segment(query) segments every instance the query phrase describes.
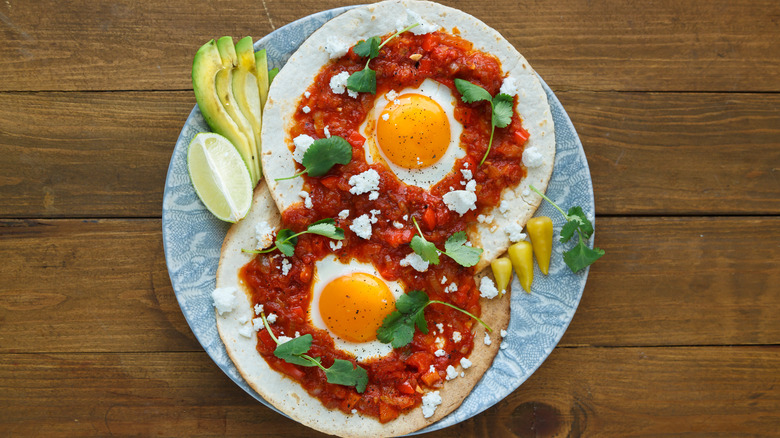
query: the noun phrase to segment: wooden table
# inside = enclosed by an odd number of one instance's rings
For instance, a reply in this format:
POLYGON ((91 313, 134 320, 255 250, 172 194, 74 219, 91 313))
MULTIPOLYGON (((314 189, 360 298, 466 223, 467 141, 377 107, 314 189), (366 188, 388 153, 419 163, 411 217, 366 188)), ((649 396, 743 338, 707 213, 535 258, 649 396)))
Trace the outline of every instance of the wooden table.
MULTIPOLYGON (((608 0, 498 1, 446 1, 497 28, 525 55, 562 101, 581 137, 592 173, 597 211, 597 243, 607 255, 593 266, 582 302, 564 338, 541 368, 513 394, 481 415, 430 436, 656 436, 661 435, 776 436, 780 427, 780 90, 780 5, 777 1, 659 0, 653 2, 608 0)), ((318 434, 265 408, 231 382, 207 356, 190 331, 177 304, 166 269, 161 238, 161 204, 166 171, 178 133, 195 102, 189 77, 193 53, 207 39, 224 35, 259 37, 309 13, 352 3, 344 0, 180 1, 121 0, 103 1, 3 0, 0 9, 0 217, 0 436, 212 435, 313 436, 318 434)))

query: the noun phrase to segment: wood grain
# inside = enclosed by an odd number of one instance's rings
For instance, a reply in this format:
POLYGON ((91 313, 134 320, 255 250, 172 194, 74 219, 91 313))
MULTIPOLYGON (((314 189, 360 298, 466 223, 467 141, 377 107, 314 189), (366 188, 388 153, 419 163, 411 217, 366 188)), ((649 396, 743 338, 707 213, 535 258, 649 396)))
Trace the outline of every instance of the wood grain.
MULTIPOLYGON (((442 2, 470 13, 504 34, 554 88, 584 90, 746 91, 780 91, 780 52, 775 48, 780 37, 780 4, 773 0, 751 1, 706 0, 641 2, 572 0, 550 0, 530 2, 489 2, 468 0, 442 2)), ((96 3, 84 0, 64 2, 50 0, 19 4, 13 0, 0 5, 0 33, 6 43, 0 47, 0 91, 47 90, 189 90, 192 57, 199 46, 209 39, 223 35, 260 37, 288 22, 322 10, 362 2, 349 0, 301 1, 292 6, 285 0, 214 2, 187 0, 168 3, 125 0, 96 3)))
MULTIPOLYGON (((780 259, 780 217, 764 218, 598 218, 596 245, 606 250, 606 256, 593 266, 581 305, 561 345, 629 346, 648 345, 780 344, 780 326, 775 317, 780 299, 773 286, 780 283, 776 260, 780 259)), ((165 265, 161 242, 161 228, 159 220, 37 220, 22 221, 10 220, 0 223, 0 279, 0 353, 71 352, 147 352, 200 350, 177 305, 165 265)))
MULTIPOLYGON (((597 214, 780 214, 780 95, 738 94, 557 92, 583 142, 593 176, 597 214)), ((0 172, 0 217, 160 217, 162 193, 169 160, 179 132, 195 102, 191 91, 174 92, 60 93, 0 93, 0 172)))
MULTIPOLYGON (((475 418, 427 436, 434 437, 469 436, 516 437, 591 436, 609 437, 681 435, 733 436, 750 429, 752 436, 772 436, 780 426, 780 397, 777 370, 780 365, 780 350, 776 347, 684 347, 676 348, 558 348, 529 380, 503 401, 475 418)), ((322 436, 263 407, 228 379, 203 352, 140 354, 0 354, 0 381, 4 382, 0 397, 0 428, 6 435, 21 436, 45 434, 58 436, 133 435, 191 436, 196 435, 292 437, 322 436)))

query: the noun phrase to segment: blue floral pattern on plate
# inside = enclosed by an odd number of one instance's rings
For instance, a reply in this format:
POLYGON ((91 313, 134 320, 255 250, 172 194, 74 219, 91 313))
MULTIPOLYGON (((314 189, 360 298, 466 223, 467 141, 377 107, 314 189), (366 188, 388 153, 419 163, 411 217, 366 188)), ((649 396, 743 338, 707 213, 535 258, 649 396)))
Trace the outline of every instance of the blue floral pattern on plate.
MULTIPOLYGON (((216 322, 210 293, 214 287, 221 245, 229 225, 214 218, 200 202, 192 187, 186 164, 186 150, 194 135, 210 130, 196 106, 189 115, 176 144, 168 170, 163 201, 162 224, 166 261, 174 291, 183 313, 197 339, 216 364, 239 386, 266 406, 279 412, 249 387, 237 371, 227 354, 216 329, 216 322)), ((496 404, 520 386, 545 360, 563 335, 577 308, 587 279, 588 269, 574 275, 562 261, 562 245, 555 244, 549 276, 543 276, 536 266, 532 294, 525 294, 515 278, 512 287, 511 304, 512 314, 507 336, 502 341, 496 333, 492 341, 507 344, 499 352, 490 368, 459 408, 443 419, 417 433, 435 431, 464 421, 496 404)), ((552 109, 556 134, 556 154, 554 172, 545 194, 561 206, 581 205, 591 220, 594 216, 593 190, 589 170, 581 143, 567 114, 549 87, 541 81, 552 109)), ((270 67, 281 67, 304 40, 325 22, 350 8, 346 7, 324 11, 301 19, 276 30, 255 43, 255 50, 266 48, 270 67)), ((561 215, 548 204, 544 202, 536 214, 552 217, 556 236, 564 223, 561 215)))

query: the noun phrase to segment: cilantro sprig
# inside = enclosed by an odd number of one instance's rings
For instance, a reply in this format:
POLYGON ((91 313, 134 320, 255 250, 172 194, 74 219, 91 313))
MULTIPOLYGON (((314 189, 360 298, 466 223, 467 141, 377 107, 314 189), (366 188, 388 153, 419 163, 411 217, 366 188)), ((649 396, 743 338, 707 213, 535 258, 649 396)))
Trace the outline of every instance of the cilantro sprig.
POLYGON ((383 42, 381 42, 381 37, 375 36, 369 38, 358 42, 353 49, 356 54, 362 57, 368 57, 364 69, 353 73, 349 77, 347 81, 347 89, 358 92, 369 92, 376 95, 376 72, 369 67, 370 61, 378 56, 380 49, 390 41, 401 34, 419 25, 419 23, 415 23, 397 32, 383 42))
POLYGON ((352 362, 337 358, 329 368, 323 367, 321 358, 311 356, 307 354, 311 347, 313 338, 311 334, 306 334, 282 343, 273 333, 264 314, 260 314, 267 331, 277 345, 274 351, 275 356, 289 363, 306 367, 318 367, 325 373, 327 382, 347 386, 354 386, 358 393, 364 393, 368 382, 367 370, 359 366, 353 366, 352 362))
POLYGON ((276 178, 275 181, 293 179, 306 173, 310 176, 317 177, 324 175, 336 164, 346 164, 350 162, 352 158, 352 148, 348 141, 342 137, 338 136, 332 136, 328 138, 316 139, 305 152, 301 163, 305 168, 304 170, 288 177, 276 178))
POLYGON ((592 223, 586 216, 580 206, 571 207, 567 213, 532 185, 529 188, 538 194, 555 208, 563 215, 567 222, 562 228, 560 235, 560 241, 564 243, 568 242, 576 232, 578 236, 578 243, 573 247, 563 253, 563 259, 572 272, 577 272, 593 263, 605 254, 604 250, 595 247, 591 249, 586 245, 585 241, 591 237, 594 231, 592 223))
POLYGON ((431 304, 441 304, 457 310, 476 320, 490 332, 492 332, 491 328, 479 318, 469 312, 451 304, 437 300, 430 300, 427 294, 420 290, 413 290, 396 299, 396 310, 387 316, 377 331, 377 339, 383 343, 390 343, 394 349, 403 347, 412 342, 415 326, 423 333, 428 334, 427 322, 424 317, 424 308, 431 304))
POLYGON ((456 88, 461 94, 462 101, 466 103, 471 103, 481 101, 486 101, 490 103, 491 107, 491 133, 488 147, 480 163, 481 166, 486 159, 491 149, 494 132, 496 127, 503 128, 509 125, 514 111, 513 104, 514 104, 513 97, 504 93, 499 93, 493 98, 488 91, 481 87, 465 80, 456 78, 454 81, 456 88))
POLYGON ((481 248, 476 248, 466 245, 467 240, 465 231, 458 232, 449 237, 445 243, 445 251, 441 251, 431 242, 426 240, 414 216, 413 219, 414 224, 419 234, 415 235, 410 243, 411 248, 417 254, 426 262, 436 265, 440 263, 439 254, 443 254, 448 256, 462 266, 469 267, 476 265, 480 261, 480 256, 483 251, 481 248))
POLYGON ((298 240, 298 236, 305 234, 315 234, 324 236, 336 240, 344 240, 344 229, 335 226, 335 219, 327 218, 310 224, 306 230, 295 234, 291 229, 282 229, 277 234, 275 245, 266 249, 256 250, 243 250, 244 252, 256 254, 267 253, 271 252, 277 249, 287 256, 290 257, 294 255, 294 251, 298 240))

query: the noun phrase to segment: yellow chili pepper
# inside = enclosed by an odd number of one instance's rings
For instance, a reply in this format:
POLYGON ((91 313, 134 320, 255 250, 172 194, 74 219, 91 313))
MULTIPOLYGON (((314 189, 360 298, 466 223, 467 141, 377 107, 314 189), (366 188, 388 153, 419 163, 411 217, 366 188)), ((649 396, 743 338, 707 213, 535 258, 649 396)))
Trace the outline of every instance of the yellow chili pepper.
POLYGON ((508 254, 512 264, 518 276, 519 281, 522 287, 530 294, 531 286, 533 279, 533 250, 531 242, 525 241, 521 241, 510 246, 508 250, 508 254))
POLYGON ((526 229, 533 245, 533 251, 542 274, 547 275, 549 271, 550 260, 551 256, 553 235, 553 225, 552 220, 548 217, 536 217, 529 220, 526 225, 526 229))
POLYGON ((512 264, 510 260, 505 257, 495 259, 491 263, 492 271, 496 282, 497 288, 502 295, 505 293, 512 277, 512 264))

